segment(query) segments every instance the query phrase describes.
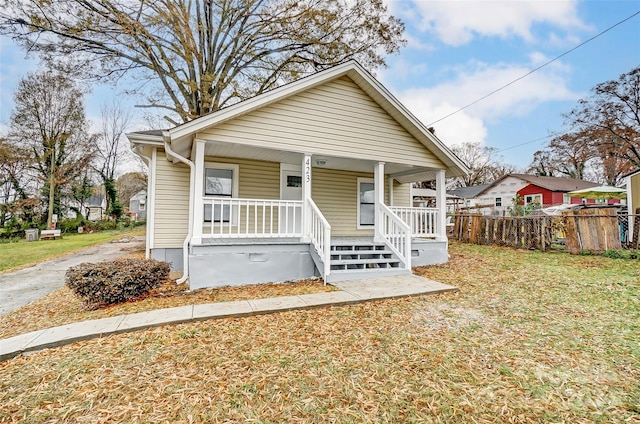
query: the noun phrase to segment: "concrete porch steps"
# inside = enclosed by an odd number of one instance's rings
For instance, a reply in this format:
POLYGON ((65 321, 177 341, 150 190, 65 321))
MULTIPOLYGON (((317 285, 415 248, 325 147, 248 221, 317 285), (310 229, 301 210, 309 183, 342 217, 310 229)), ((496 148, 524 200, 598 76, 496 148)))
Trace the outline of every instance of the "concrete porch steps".
POLYGON ((330 283, 344 281, 399 275, 410 274, 410 271, 400 267, 400 261, 392 251, 388 249, 386 245, 367 240, 358 239, 354 240, 348 239, 337 239, 332 241, 330 256, 331 259, 330 264, 331 271, 326 281, 330 283))

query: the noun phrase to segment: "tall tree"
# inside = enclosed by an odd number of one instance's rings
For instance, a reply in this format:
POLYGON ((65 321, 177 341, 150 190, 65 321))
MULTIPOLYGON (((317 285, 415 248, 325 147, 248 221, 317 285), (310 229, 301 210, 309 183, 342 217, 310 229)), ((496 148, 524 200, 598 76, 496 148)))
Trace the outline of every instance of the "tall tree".
POLYGON ((13 145, 6 138, 0 138, 0 227, 4 226, 6 220, 10 217, 14 204, 18 200, 26 200, 29 196, 27 189, 28 179, 26 178, 25 171, 30 163, 30 158, 29 153, 26 149, 13 145))
POLYGON ((595 86, 590 97, 579 101, 578 106, 566 117, 574 131, 592 135, 591 144, 607 155, 630 162, 635 168, 640 168, 640 65, 627 73, 623 74, 616 80, 606 81, 595 86))
POLYGON ((168 109, 184 122, 317 71, 351 59, 356 59, 371 71, 385 64, 383 55, 396 53, 405 42, 402 37, 405 25, 389 14, 382 0, 82 0, 56 1, 32 0, 0 0, 0 33, 11 36, 21 42, 25 49, 38 52, 51 63, 69 63, 73 58, 84 73, 91 72, 97 78, 117 78, 127 73, 134 73, 144 86, 151 81, 157 90, 147 93, 146 106, 168 109))
POLYGON ((103 104, 101 108, 101 132, 97 135, 96 155, 94 158, 94 168, 100 176, 105 188, 107 213, 117 218, 122 214, 122 207, 118 201, 116 178, 116 170, 121 161, 126 154, 122 143, 125 132, 131 123, 131 114, 115 102, 110 105, 103 104))
POLYGON ((42 182, 42 194, 44 202, 48 205, 47 226, 51 224, 52 213, 62 213, 61 198, 63 193, 62 189, 71 189, 71 182, 80 175, 88 165, 93 149, 91 140, 87 133, 82 91, 71 81, 62 75, 47 72, 27 74, 19 83, 14 98, 15 107, 10 120, 9 139, 18 146, 30 150, 33 160, 33 167, 42 182))
POLYGON ((496 148, 481 145, 480 143, 464 143, 454 146, 450 149, 470 168, 470 173, 464 177, 460 177, 456 183, 459 186, 473 186, 492 182, 509 173, 516 172, 513 166, 504 163, 496 148))
POLYGON ((592 141, 592 135, 590 131, 580 131, 567 133, 553 138, 549 143, 549 151, 556 170, 563 176, 570 178, 581 179, 585 179, 587 174, 589 162, 596 158, 598 153, 597 149, 592 141))

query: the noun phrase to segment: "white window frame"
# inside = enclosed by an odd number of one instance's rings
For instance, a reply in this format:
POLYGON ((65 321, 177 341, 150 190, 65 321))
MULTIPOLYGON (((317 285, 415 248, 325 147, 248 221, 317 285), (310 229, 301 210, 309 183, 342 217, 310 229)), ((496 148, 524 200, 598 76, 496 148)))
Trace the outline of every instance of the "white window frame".
POLYGON ((502 197, 496 197, 494 200, 494 206, 496 207, 500 207, 504 206, 502 204, 502 197), (498 205, 498 200, 501 203, 499 204, 498 205))
MULTIPOLYGON (((209 169, 232 170, 232 191, 231 198, 238 198, 239 186, 239 165, 237 164, 222 163, 216 162, 204 162, 203 183, 203 191, 202 193, 203 199, 220 198, 228 198, 227 196, 205 195, 206 187, 206 170, 209 169)), ((237 214, 235 210, 230 211, 231 225, 237 225, 237 214)), ((212 225, 214 213, 212 212, 211 221, 205 221, 205 224, 212 225)), ((203 217, 206 217, 205 211, 203 209, 203 217)), ((229 221, 223 221, 224 223, 229 221)))
POLYGON ((536 194, 528 194, 524 196, 524 204, 527 205, 530 203, 534 203, 536 198, 540 199, 539 200, 539 204, 542 208, 543 204, 543 197, 542 193, 538 193, 536 194), (530 201, 527 200, 528 196, 534 198, 530 201))
POLYGON ((361 183, 373 183, 375 188, 375 180, 372 178, 368 178, 358 177, 357 180, 356 192, 357 200, 357 229, 375 229, 375 199, 374 202, 374 224, 361 224, 360 217, 361 213, 360 188, 361 183))

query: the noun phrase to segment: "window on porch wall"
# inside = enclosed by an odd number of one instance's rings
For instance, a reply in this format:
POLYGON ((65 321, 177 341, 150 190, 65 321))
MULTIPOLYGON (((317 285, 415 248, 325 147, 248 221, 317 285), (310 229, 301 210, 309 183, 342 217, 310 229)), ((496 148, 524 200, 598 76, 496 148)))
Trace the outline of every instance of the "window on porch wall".
POLYGON ((375 186, 373 182, 365 180, 358 181, 359 191, 358 205, 359 217, 358 226, 374 226, 375 222, 375 186))
MULTIPOLYGON (((216 197, 229 198, 233 197, 234 177, 234 170, 223 168, 206 168, 205 171, 204 195, 208 197, 216 197)), ((216 205, 213 212, 213 220, 216 222, 229 222, 231 214, 230 206, 226 205, 221 209, 220 205, 216 205)), ((212 205, 204 205, 204 222, 212 222, 212 205)))

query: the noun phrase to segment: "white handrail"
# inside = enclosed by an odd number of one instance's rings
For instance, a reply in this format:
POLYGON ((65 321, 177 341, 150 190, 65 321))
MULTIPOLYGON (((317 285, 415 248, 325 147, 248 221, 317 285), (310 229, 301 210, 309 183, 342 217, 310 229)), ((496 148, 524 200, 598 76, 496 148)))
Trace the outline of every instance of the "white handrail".
POLYGON ((204 222, 200 225, 209 226, 209 233, 203 232, 203 237, 216 238, 265 238, 288 237, 294 238, 302 236, 302 201, 288 200, 253 199, 231 198, 218 198, 204 197, 203 201, 204 209, 204 222))
POLYGON ((439 210, 435 208, 403 207, 389 207, 397 216, 410 226, 412 235, 416 237, 438 237, 438 220, 439 210))
POLYGON ((385 243, 398 257, 404 264, 405 269, 411 270, 411 236, 412 238, 411 228, 387 206, 383 204, 378 204, 378 211, 380 215, 379 225, 382 227, 375 230, 383 239, 385 243))
POLYGON ((326 283, 327 276, 330 274, 331 242, 331 227, 330 225, 318 207, 312 199, 307 199, 308 210, 310 215, 309 224, 310 225, 309 234, 311 241, 323 263, 323 270, 321 270, 322 276, 326 283))

